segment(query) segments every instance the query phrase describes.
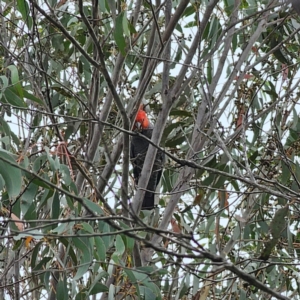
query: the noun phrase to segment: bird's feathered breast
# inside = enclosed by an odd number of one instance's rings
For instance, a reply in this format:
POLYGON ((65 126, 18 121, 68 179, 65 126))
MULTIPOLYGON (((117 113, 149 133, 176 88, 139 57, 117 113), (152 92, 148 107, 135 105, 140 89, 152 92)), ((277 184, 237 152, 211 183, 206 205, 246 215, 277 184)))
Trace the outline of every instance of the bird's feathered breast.
MULTIPOLYGON (((149 146, 149 142, 141 135, 143 135, 149 139, 151 139, 153 128, 148 128, 150 129, 144 129, 140 131, 140 135, 136 135, 132 137, 131 143, 130 156, 132 162, 134 166, 134 174, 136 178, 139 177, 147 152, 149 146)), ((165 156, 164 153, 159 150, 158 149, 156 156, 154 166, 154 170, 161 170, 165 160, 165 156)))
POLYGON ((140 135, 136 135, 132 137, 131 146, 131 158, 135 158, 136 156, 140 154, 141 155, 147 152, 149 146, 149 142, 145 139, 144 139, 142 135, 143 135, 149 139, 151 139, 153 129, 144 129, 139 132, 140 135))
MULTIPOLYGON (((133 172, 135 184, 139 184, 138 183, 142 170, 143 166, 149 145, 149 141, 144 138, 145 137, 151 140, 153 130, 153 126, 149 123, 147 128, 139 131, 137 126, 135 132, 139 133, 138 135, 134 135, 131 140, 130 158, 133 165, 133 172)), ((164 155, 162 151, 158 150, 155 158, 153 168, 148 182, 147 189, 142 204, 142 209, 153 209, 155 201, 154 197, 154 193, 162 175, 162 170, 164 162, 164 155)), ((142 125, 146 124, 140 122, 141 126, 142 125)))

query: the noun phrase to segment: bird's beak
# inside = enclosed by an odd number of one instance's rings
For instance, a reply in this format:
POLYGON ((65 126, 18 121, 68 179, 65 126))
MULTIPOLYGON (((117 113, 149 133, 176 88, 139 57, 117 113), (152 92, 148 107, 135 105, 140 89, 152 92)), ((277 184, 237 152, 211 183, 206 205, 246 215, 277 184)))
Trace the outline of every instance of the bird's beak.
POLYGON ((140 131, 142 128, 142 124, 140 122, 136 122, 134 128, 135 129, 140 131))

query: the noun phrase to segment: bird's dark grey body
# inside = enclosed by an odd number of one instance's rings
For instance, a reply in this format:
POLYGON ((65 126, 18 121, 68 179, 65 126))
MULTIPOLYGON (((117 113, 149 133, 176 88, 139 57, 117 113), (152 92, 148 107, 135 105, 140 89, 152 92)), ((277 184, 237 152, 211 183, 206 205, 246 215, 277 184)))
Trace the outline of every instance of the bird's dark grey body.
MULTIPOLYGON (((130 156, 133 167, 133 172, 136 186, 137 185, 140 177, 147 152, 150 143, 141 136, 133 136, 131 142, 130 156)), ((145 194, 142 205, 142 209, 154 209, 155 195, 154 193, 159 182, 161 178, 163 165, 164 161, 164 155, 161 151, 157 151, 157 153, 153 167, 152 171, 145 194)), ((152 128, 148 129, 145 129, 139 132, 140 134, 145 136, 150 139, 152 135, 152 128)))

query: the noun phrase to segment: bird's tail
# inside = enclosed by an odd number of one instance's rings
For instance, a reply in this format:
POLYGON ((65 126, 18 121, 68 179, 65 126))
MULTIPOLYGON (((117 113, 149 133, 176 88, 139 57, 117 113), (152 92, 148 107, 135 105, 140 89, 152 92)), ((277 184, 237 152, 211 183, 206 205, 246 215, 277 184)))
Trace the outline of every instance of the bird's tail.
POLYGON ((155 198, 155 194, 151 192, 148 192, 148 190, 145 194, 142 205, 142 210, 150 210, 154 208, 155 198))

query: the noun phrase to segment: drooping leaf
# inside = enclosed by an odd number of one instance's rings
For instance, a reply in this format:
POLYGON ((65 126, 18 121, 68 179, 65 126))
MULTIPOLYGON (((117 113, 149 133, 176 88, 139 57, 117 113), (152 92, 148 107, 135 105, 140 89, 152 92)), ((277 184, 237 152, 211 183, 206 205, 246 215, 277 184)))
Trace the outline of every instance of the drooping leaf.
POLYGON ((43 105, 44 107, 44 104, 42 100, 36 97, 25 90, 23 90, 24 99, 25 98, 26 98, 40 105, 43 105))
POLYGON ((5 102, 10 104, 13 106, 23 108, 27 107, 26 103, 23 100, 16 92, 16 90, 12 87, 10 87, 5 90, 5 91, 2 98, 2 102, 5 102))
POLYGON ((270 232, 272 235, 268 241, 264 243, 264 248, 262 253, 261 254, 260 259, 266 260, 270 258, 271 253, 278 242, 279 239, 282 233, 286 226, 286 221, 285 219, 287 215, 289 210, 289 206, 287 205, 277 210, 271 222, 270 227, 270 232))
POLYGON ((114 32, 114 36, 116 43, 119 48, 119 49, 123 56, 127 55, 126 54, 126 50, 125 52, 126 46, 126 42, 124 37, 123 18, 125 18, 125 16, 124 12, 122 12, 117 16, 116 21, 116 26, 114 32))
POLYGON ((22 175, 20 169, 18 169, 17 164, 11 155, 7 152, 1 149, 0 150, 0 174, 5 182, 6 187, 9 195, 11 196, 9 197, 16 197, 20 193, 22 185, 22 175))
POLYGON ((57 284, 57 299, 68 299, 68 286, 66 280, 59 280, 59 282, 57 284))
POLYGON ((20 81, 19 77, 18 70, 15 65, 11 65, 7 67, 10 71, 11 75, 10 77, 13 87, 14 92, 22 99, 23 97, 23 90, 20 81))
POLYGON ((90 266, 91 260, 92 259, 90 246, 91 245, 87 244, 87 239, 77 238, 77 237, 73 239, 74 245, 80 250, 81 254, 80 266, 77 271, 76 275, 74 276, 73 280, 77 280, 83 276, 88 270, 90 266))
POLYGON ((23 19, 27 25, 30 30, 32 27, 32 18, 30 14, 30 9, 28 4, 26 0, 17 0, 17 6, 21 14, 23 19))

